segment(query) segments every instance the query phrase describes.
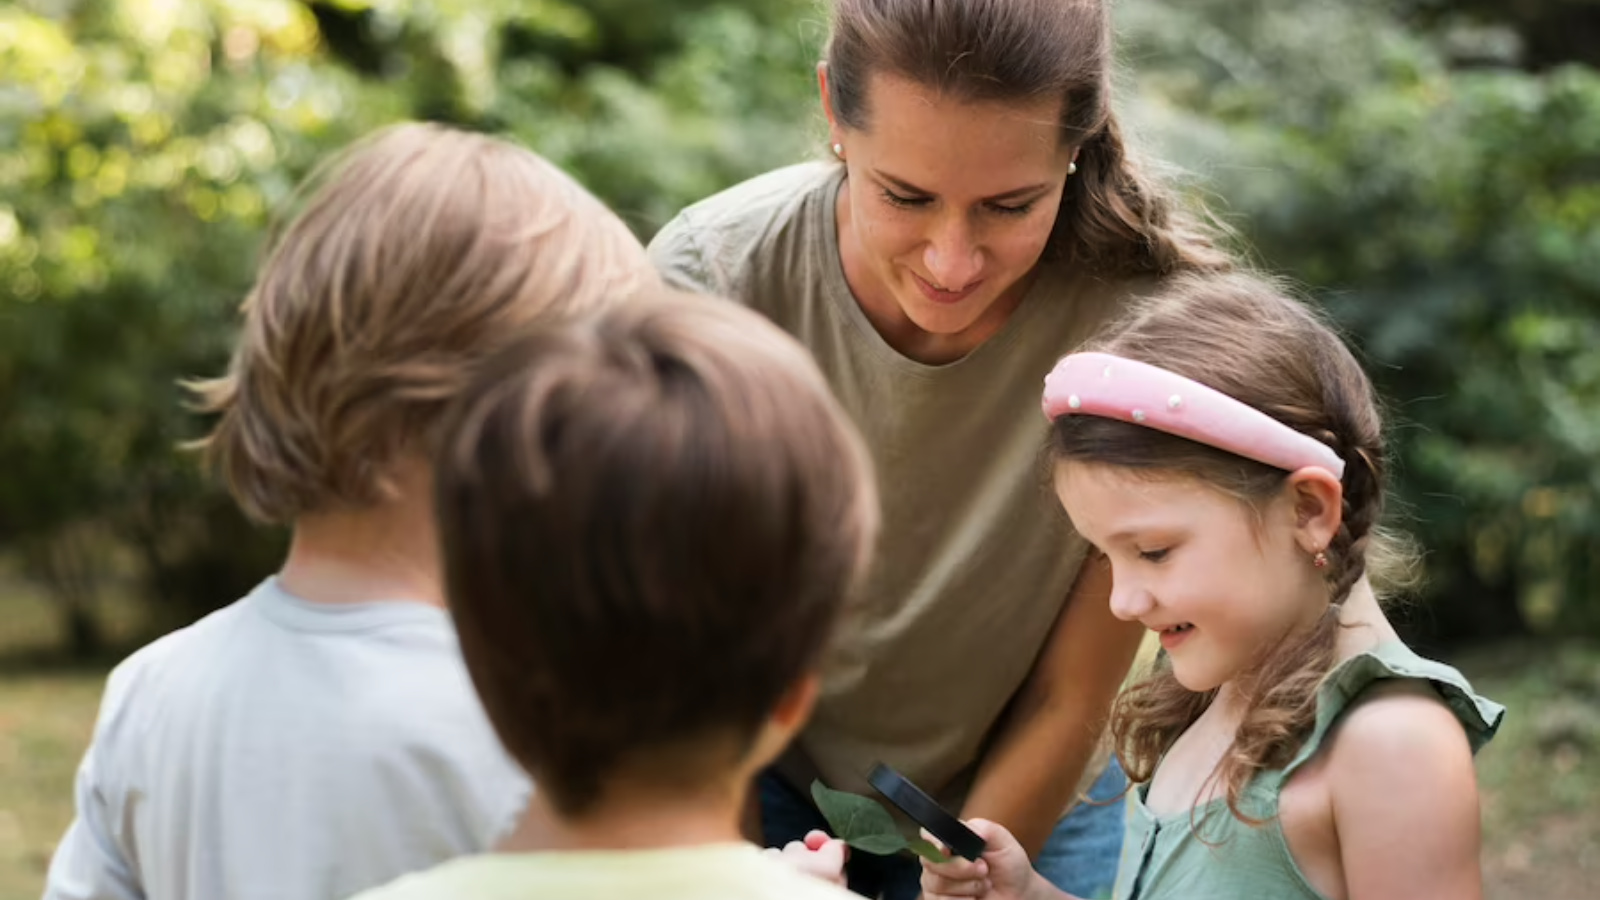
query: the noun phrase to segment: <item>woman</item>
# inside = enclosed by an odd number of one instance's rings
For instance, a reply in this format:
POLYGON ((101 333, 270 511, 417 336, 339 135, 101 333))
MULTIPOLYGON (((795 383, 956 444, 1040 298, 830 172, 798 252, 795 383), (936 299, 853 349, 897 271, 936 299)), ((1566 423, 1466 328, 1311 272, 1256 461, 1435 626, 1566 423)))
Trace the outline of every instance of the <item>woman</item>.
MULTIPOLYGON (((769 846, 797 839, 820 821, 805 795, 812 776, 835 788, 869 793, 863 776, 877 760, 891 764, 962 816, 998 820, 1014 833, 1052 883, 1085 897, 1110 889, 1123 827, 1120 804, 1070 806, 1089 783, 1098 800, 1117 796, 1126 780, 1098 749, 1102 721, 1140 640, 1140 628, 1113 619, 1106 604, 1110 578, 1055 509, 1038 460, 1047 432, 1037 406, 1038 380, 1127 301, 1167 274, 1230 268, 1211 231, 1181 211, 1128 161, 1110 103, 1111 36, 1101 0, 836 0, 830 42, 817 76, 835 161, 773 171, 689 207, 663 229, 649 249, 668 281, 734 298, 766 314, 809 346, 870 445, 881 483, 885 524, 873 576, 823 664, 824 686, 815 716, 792 752, 762 784, 762 826, 769 846)), ((850 884, 864 893, 914 898, 920 870, 911 860, 855 855, 850 884)))

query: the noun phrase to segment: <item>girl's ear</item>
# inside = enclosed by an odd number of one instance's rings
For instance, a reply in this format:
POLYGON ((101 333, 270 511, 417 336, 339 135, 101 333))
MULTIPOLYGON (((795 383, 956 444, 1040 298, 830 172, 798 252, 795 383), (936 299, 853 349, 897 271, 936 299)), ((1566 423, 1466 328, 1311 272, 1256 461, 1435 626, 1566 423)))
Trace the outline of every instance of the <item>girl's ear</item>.
POLYGON ((1314 555, 1319 551, 1325 550, 1342 525, 1343 509, 1342 483, 1326 469, 1313 466, 1299 469, 1290 475, 1287 484, 1293 503, 1296 540, 1308 555, 1314 555))

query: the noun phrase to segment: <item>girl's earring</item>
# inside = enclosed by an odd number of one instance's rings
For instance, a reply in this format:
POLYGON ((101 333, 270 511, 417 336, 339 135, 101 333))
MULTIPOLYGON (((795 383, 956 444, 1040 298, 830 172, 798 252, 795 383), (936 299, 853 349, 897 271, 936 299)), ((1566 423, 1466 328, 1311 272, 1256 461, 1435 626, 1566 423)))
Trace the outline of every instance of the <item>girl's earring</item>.
POLYGON ((1328 565, 1329 561, 1325 552, 1319 549, 1314 555, 1312 561, 1313 566, 1318 569, 1325 569, 1328 565))
POLYGON ((836 142, 831 145, 831 149, 836 158, 842 161, 844 158, 844 154, 842 144, 836 142))
POLYGON ((1066 173, 1070 176, 1076 174, 1078 170, 1078 166, 1075 160, 1070 162, 1066 173))

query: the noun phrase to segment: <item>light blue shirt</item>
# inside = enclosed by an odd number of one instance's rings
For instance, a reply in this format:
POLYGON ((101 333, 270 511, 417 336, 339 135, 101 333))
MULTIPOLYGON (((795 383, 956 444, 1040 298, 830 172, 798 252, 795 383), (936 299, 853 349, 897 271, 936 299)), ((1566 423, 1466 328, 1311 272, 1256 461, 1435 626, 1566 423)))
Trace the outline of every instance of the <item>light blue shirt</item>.
POLYGON ((529 782, 497 741, 470 683, 447 612, 417 602, 380 602, 346 606, 316 605, 291 596, 269 578, 246 598, 144 648, 117 667, 109 678, 93 739, 76 777, 76 816, 50 866, 45 900, 146 897, 161 900, 334 900, 459 855, 486 850, 509 829, 528 800, 529 782))

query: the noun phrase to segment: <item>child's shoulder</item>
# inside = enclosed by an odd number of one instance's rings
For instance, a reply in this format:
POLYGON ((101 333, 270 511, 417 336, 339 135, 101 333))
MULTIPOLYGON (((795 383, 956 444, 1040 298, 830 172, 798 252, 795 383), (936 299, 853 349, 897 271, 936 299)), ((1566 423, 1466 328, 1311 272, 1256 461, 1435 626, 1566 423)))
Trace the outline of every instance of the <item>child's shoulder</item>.
POLYGON ((1335 753, 1360 756, 1379 755, 1395 761, 1413 758, 1419 751, 1461 743, 1470 756, 1490 741, 1497 730, 1505 712, 1502 706, 1476 693, 1466 678, 1454 667, 1418 655, 1402 642, 1392 640, 1346 660, 1331 673, 1318 694, 1319 732, 1326 728, 1335 753))
POLYGON ((1433 682, 1417 678, 1390 678, 1371 684, 1350 705, 1342 716, 1329 748, 1330 762, 1337 771, 1342 765, 1363 771, 1375 767, 1401 772, 1428 767, 1442 759, 1459 756, 1467 760, 1469 772, 1472 746, 1462 721, 1441 695, 1433 682))
MULTIPOLYGON (((1367 683, 1343 711, 1324 748, 1325 786, 1345 878, 1356 879, 1377 893, 1421 893, 1421 884, 1456 884, 1457 875, 1433 877, 1439 873, 1476 871, 1479 842, 1479 804, 1473 755, 1499 725, 1498 706, 1470 692, 1463 680, 1442 682, 1426 676, 1397 674, 1367 683), (1491 717, 1476 714, 1481 704, 1491 717)), ((1352 894, 1356 884, 1347 882, 1352 894)))
POLYGON ((164 672, 180 664, 195 653, 204 651, 217 633, 230 629, 239 618, 246 615, 246 599, 237 600, 210 613, 189 625, 176 629, 154 640, 135 651, 115 666, 108 677, 106 695, 107 700, 137 689, 142 683, 161 679, 164 672))

